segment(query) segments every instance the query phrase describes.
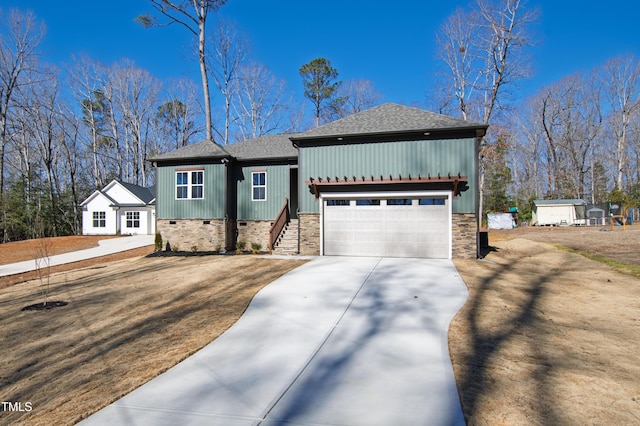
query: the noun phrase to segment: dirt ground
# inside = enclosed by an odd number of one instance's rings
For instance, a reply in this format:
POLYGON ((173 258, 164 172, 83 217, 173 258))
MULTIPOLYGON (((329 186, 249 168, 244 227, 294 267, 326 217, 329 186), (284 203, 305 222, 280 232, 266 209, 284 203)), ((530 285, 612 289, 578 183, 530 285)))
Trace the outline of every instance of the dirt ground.
MULTIPOLYGON (((611 230, 596 228, 523 228, 507 231, 490 231, 491 250, 483 260, 455 260, 456 265, 469 289, 469 298, 450 326, 449 347, 465 417, 469 425, 567 425, 640 424, 640 295, 640 278, 634 272, 623 274, 602 263, 555 247, 559 245, 637 265, 640 260, 640 226, 611 230)), ((19 413, 0 412, 0 424, 72 424, 105 406, 209 343, 236 321, 257 291, 276 277, 299 265, 300 261, 264 259, 254 256, 162 258, 135 257, 108 263, 96 260, 53 275, 50 300, 66 300, 70 305, 43 312, 21 312, 21 307, 41 300, 37 280, 0 288, 0 400, 31 403, 32 411, 19 413)))
MULTIPOLYGON (((32 260, 40 256, 35 256, 42 251, 41 244, 38 240, 27 240, 8 244, 0 244, 0 265, 17 262, 32 260)), ((118 238, 109 236, 72 236, 70 237, 56 237, 47 239, 48 252, 50 256, 99 246, 97 241, 109 238, 118 238)), ((93 266, 98 263, 102 263, 148 255, 154 252, 154 246, 148 246, 96 258, 50 267, 49 273, 51 274, 93 266)), ((38 278, 38 271, 30 271, 24 273, 0 277, 0 290, 6 287, 29 280, 34 280, 38 278)))
POLYGON ((35 259, 37 257, 42 257, 41 254, 44 250, 50 255, 54 255, 96 247, 98 246, 98 241, 111 238, 119 238, 114 236, 67 236, 65 237, 55 237, 36 240, 27 240, 8 243, 10 244, 0 244, 0 265, 35 259))
POLYGON ((45 311, 21 311, 21 307, 42 301, 41 286, 38 281, 29 281, 8 286, 0 290, 0 346, 2 350, 0 361, 0 401, 21 404, 22 411, 0 411, 0 424, 57 425, 75 423, 133 390, 208 344, 237 321, 257 291, 284 273, 300 265, 304 261, 266 259, 262 256, 239 255, 231 256, 133 258, 106 263, 96 260, 92 264, 69 271, 56 273, 51 276, 49 300, 67 301, 69 305, 45 311))
POLYGON ((589 253, 610 257, 622 262, 639 263, 640 225, 633 229, 608 231, 590 228, 528 228, 490 233, 490 244, 495 248, 482 260, 456 260, 455 264, 469 289, 469 299, 451 324, 449 335, 450 351, 465 417, 469 425, 567 425, 640 424, 640 308, 640 278, 631 274, 622 274, 601 263, 555 247, 559 244, 589 253))

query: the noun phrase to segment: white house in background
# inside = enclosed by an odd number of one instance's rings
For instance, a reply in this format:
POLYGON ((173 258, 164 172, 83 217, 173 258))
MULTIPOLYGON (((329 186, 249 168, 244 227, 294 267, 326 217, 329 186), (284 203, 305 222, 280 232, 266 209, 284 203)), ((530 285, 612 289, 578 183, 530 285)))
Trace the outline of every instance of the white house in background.
POLYGON ((118 235, 155 234, 155 187, 147 188, 114 180, 101 190, 96 190, 85 200, 81 204, 82 211, 83 235, 118 235))
POLYGON ((535 200, 532 213, 532 225, 545 226, 581 226, 586 225, 586 202, 579 199, 569 199, 567 200, 535 200))

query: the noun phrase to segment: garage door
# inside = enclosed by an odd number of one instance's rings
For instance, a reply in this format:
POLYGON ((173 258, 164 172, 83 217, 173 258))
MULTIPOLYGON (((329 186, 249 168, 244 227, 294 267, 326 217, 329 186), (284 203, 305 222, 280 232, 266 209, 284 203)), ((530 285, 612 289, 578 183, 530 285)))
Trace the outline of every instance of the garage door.
POLYGON ((369 196, 362 194, 355 196, 331 196, 323 197, 323 254, 330 255, 408 257, 437 258, 450 258, 451 248, 451 227, 450 198, 449 193, 432 195, 383 197, 369 196))

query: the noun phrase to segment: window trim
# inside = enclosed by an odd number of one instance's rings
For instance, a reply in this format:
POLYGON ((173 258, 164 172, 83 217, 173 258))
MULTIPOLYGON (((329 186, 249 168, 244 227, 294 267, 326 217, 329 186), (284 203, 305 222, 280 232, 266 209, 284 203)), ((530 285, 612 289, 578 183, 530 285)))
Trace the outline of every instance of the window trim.
POLYGON ((267 170, 257 170, 251 172, 251 201, 267 201, 267 183, 268 185, 267 176, 267 170), (258 175, 260 174, 264 174, 264 185, 259 185, 254 184, 254 175, 258 175), (255 190, 260 188, 264 188, 264 198, 255 198, 255 190))
POLYGON ((106 228, 106 212, 104 211, 93 211, 92 214, 92 220, 93 228, 106 228))
POLYGON ((205 191, 205 184, 204 169, 200 168, 195 169, 176 169, 174 175, 174 196, 176 201, 193 200, 201 200, 205 199, 204 195, 205 191), (182 174, 186 174, 186 183, 178 183, 178 175, 182 174), (194 175, 199 173, 202 176, 201 183, 195 183, 194 175), (181 189, 186 187, 186 197, 179 197, 179 189, 181 189), (201 193, 201 197, 194 197, 194 188, 200 188, 201 193))
POLYGON ((133 229, 140 228, 141 217, 140 212, 141 211, 125 211, 125 227, 128 229, 133 229), (129 217, 131 214, 131 218, 129 217), (136 218, 137 215, 137 220, 136 218), (130 225, 131 222, 131 227, 130 225))

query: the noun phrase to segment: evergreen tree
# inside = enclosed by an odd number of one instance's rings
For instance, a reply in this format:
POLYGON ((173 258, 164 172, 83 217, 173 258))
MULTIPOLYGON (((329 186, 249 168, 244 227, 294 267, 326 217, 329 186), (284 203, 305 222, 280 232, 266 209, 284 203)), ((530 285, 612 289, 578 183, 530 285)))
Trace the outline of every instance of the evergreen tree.
POLYGON ((315 121, 316 127, 320 125, 321 118, 325 112, 334 113, 335 109, 340 107, 340 100, 335 98, 336 93, 342 82, 336 80, 338 76, 338 71, 332 67, 330 61, 324 58, 317 58, 302 66, 299 71, 303 81, 304 91, 304 96, 308 98, 314 105, 315 121))

